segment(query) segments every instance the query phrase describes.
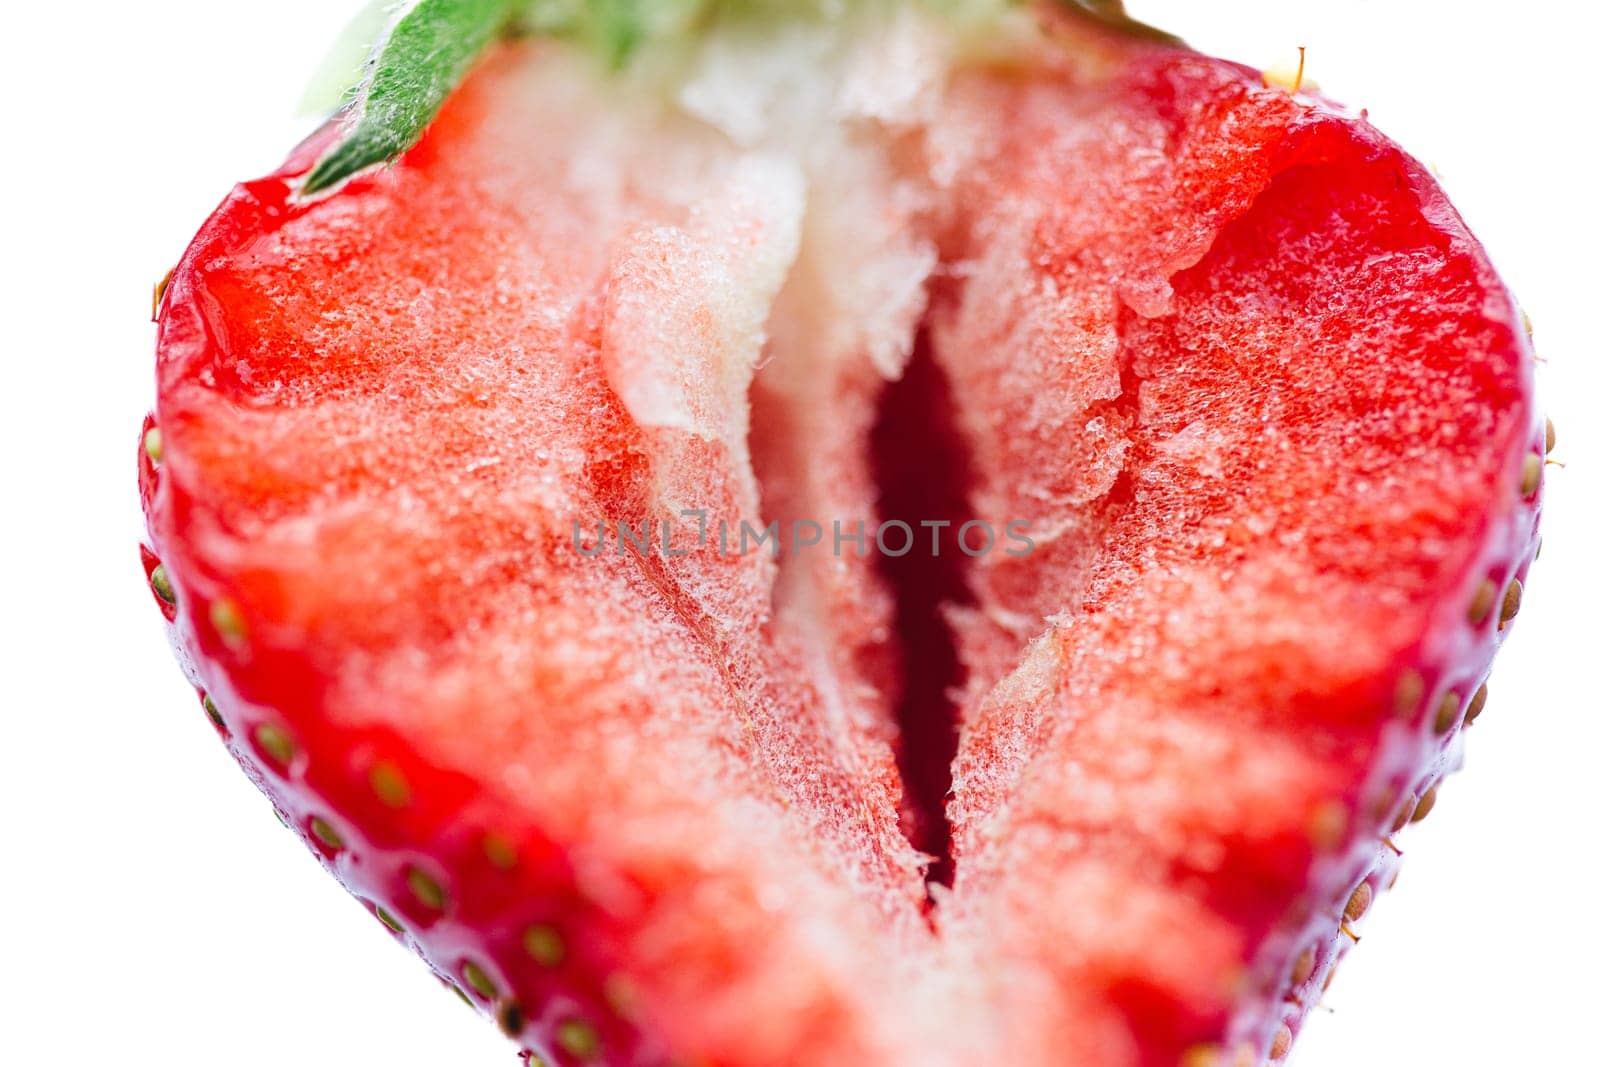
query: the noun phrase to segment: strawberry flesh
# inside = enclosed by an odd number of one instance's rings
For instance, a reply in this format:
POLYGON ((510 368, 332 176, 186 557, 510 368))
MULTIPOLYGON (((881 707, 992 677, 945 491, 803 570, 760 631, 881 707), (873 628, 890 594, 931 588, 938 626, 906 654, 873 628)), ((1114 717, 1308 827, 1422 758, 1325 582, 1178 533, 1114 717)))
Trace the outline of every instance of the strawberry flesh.
POLYGON ((808 127, 803 143, 778 142, 715 86, 749 68, 722 55, 666 109, 538 41, 500 46, 398 165, 307 202, 294 189, 332 133, 308 141, 276 174, 238 187, 201 231, 161 297, 156 454, 141 450, 141 491, 177 647, 231 751, 337 878, 527 1051, 553 1064, 1005 1063, 1185 1067, 1278 1059, 1395 859, 1386 837, 1458 758, 1463 717, 1503 636, 1502 603, 1533 554, 1541 490, 1524 476, 1546 447, 1531 404, 1531 352, 1507 292, 1429 175, 1359 118, 1181 49, 1049 22, 1015 65, 949 60, 924 24, 899 20, 876 47, 832 45, 858 96, 773 124, 808 127), (970 557, 951 548, 965 521, 1024 522, 1035 551, 970 557), (897 46, 946 63, 913 104, 895 94, 897 46), (920 540, 904 558, 870 551, 878 522, 900 518, 920 540), (783 551, 738 549, 776 521, 783 551), (935 558, 921 522, 951 522, 935 558), (805 520, 825 527, 809 551, 792 533, 805 520))

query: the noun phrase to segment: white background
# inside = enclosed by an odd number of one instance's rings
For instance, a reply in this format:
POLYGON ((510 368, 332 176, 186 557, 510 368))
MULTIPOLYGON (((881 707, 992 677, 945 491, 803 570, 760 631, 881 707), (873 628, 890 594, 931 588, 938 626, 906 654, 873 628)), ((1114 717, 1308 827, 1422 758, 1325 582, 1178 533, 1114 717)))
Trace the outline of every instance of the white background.
MULTIPOLYGON (((29 3, 4 14, 0 398, 6 467, 0 691, 0 916, 0 1060, 14 1064, 279 1064, 512 1065, 512 1051, 390 940, 318 868, 225 755, 171 658, 140 570, 134 457, 141 417, 151 400, 150 289, 233 180, 266 172, 309 126, 292 112, 307 77, 357 1, 29 3)), ((1597 23, 1589 5, 1548 0, 1507 3, 1134 0, 1133 9, 1204 48, 1264 66, 1289 61, 1307 43, 1312 76, 1434 165, 1531 313, 1544 364, 1540 384, 1561 432, 1547 515, 1547 548, 1468 752, 1468 773, 1448 783, 1434 818, 1406 836, 1407 870, 1396 892, 1383 898, 1297 1056, 1300 1067, 1594 1063, 1595 893, 1596 612, 1597 310, 1600 306, 1593 86, 1597 23)))

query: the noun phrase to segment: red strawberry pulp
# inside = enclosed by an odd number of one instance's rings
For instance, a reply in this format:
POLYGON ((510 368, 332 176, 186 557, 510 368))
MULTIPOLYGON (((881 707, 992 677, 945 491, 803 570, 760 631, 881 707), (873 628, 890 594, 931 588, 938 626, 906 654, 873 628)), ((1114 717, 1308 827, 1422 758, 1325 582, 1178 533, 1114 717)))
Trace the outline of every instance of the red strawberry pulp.
POLYGON ((141 475, 154 571, 182 658, 230 749, 337 877, 525 1049, 550 1063, 1225 1065, 1281 1059, 1397 854, 1388 838, 1449 769, 1534 552, 1545 436, 1531 405, 1531 352, 1508 292, 1427 172, 1356 116, 1187 51, 1048 20, 1001 62, 956 48, 928 21, 908 17, 768 55, 713 40, 667 96, 598 73, 556 45, 524 41, 498 47, 398 164, 310 202, 295 187, 330 135, 305 144, 277 174, 239 186, 197 236, 161 300, 157 415, 141 475), (872 547, 880 525, 899 518, 917 541, 902 557, 872 547), (742 530, 777 522, 784 550, 738 552, 742 530), (951 550, 965 522, 997 532, 987 554, 951 550), (824 528, 814 548, 792 535, 805 522, 824 528), (1033 549, 1008 555, 1014 521, 1033 549))

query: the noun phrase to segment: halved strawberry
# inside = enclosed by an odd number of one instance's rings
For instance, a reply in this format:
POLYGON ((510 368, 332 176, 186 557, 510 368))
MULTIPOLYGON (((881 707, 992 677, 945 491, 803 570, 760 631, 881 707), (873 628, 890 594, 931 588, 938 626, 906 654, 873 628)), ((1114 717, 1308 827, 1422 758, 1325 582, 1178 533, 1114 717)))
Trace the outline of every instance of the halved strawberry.
POLYGON ((1002 16, 978 50, 943 18, 893 4, 834 20, 722 25, 614 74, 547 40, 497 45, 410 152, 321 199, 302 195, 302 179, 340 134, 319 134, 275 174, 237 188, 197 236, 161 300, 157 412, 140 463, 153 587, 228 747, 339 879, 524 1048, 551 1063, 1216 1065, 1279 1059, 1393 864, 1389 832, 1429 809, 1519 598, 1536 535, 1546 431, 1533 418, 1529 346, 1507 291, 1427 173, 1355 115, 1265 86, 1255 72, 1070 18, 1002 16))

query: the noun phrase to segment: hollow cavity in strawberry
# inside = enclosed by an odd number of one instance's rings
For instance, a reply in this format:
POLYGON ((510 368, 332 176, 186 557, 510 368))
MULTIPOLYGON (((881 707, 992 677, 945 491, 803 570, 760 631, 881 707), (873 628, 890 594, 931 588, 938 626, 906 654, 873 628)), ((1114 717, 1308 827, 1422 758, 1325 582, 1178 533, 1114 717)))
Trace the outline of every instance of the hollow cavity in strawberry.
POLYGON ((887 7, 848 21, 720 32, 617 74, 546 40, 499 44, 398 164, 311 199, 298 186, 333 132, 302 145, 278 173, 239 186, 204 227, 159 298, 158 410, 139 441, 148 578, 212 723, 287 821, 381 924, 532 1055, 552 1063, 1229 1065, 1281 1059, 1394 867, 1394 830, 1427 815, 1483 702, 1489 661, 1517 610, 1536 539, 1547 431, 1531 403, 1531 351, 1512 299, 1428 173, 1354 114, 1264 85, 1257 72, 1067 19, 1003 18, 983 48, 920 8, 887 7))

